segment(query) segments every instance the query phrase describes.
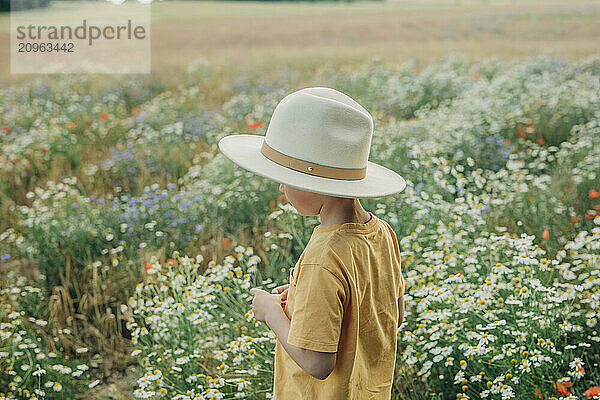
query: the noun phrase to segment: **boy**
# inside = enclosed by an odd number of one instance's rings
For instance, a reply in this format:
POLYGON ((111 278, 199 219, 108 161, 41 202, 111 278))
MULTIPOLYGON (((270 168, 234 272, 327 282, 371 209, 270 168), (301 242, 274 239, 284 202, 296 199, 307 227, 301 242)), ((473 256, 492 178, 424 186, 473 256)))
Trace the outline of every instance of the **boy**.
POLYGON ((390 399, 396 356, 396 330, 403 320, 404 308, 403 300, 404 282, 401 272, 401 260, 396 235, 387 223, 362 208, 358 198, 384 196, 403 191, 406 182, 400 175, 368 160, 373 127, 372 117, 363 107, 346 95, 331 88, 315 87, 302 89, 287 96, 277 105, 270 122, 265 137, 253 135, 231 135, 220 140, 219 147, 224 154, 242 167, 281 183, 279 188, 301 215, 320 215, 321 224, 315 227, 309 242, 290 273, 290 283, 276 288, 270 293, 258 288, 251 288, 254 315, 257 320, 267 323, 277 336, 274 372, 274 396, 276 400, 305 399, 390 399))

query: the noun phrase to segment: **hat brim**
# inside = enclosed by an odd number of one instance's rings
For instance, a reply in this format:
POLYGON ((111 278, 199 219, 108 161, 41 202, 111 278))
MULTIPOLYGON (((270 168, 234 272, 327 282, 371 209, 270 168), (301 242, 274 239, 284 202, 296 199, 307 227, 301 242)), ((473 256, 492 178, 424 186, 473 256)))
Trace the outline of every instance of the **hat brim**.
POLYGON ((237 134, 224 137, 219 141, 218 145, 221 152, 232 161, 245 169, 274 181, 312 192, 334 196, 349 198, 373 198, 386 196, 404 191, 406 184, 405 179, 395 172, 385 167, 369 161, 367 163, 365 179, 351 181, 319 177, 291 169, 273 162, 260 152, 265 136, 245 134, 237 134))

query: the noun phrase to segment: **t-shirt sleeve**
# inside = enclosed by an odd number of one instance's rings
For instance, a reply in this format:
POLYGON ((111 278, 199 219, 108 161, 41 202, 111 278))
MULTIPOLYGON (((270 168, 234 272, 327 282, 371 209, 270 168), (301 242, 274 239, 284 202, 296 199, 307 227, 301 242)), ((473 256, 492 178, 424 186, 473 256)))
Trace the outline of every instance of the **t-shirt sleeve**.
POLYGON ((384 221, 385 224, 390 234, 394 253, 395 253, 397 260, 396 271, 398 275, 396 289, 397 287, 397 299, 404 295, 405 288, 405 281, 402 274, 402 256, 399 247, 399 243, 397 239, 397 235, 388 223, 384 221))
POLYGON ((313 264, 301 264, 296 280, 296 286, 294 294, 294 306, 290 317, 291 321, 288 339, 288 343, 298 347, 315 351, 328 352, 336 352, 340 336, 346 296, 345 288, 339 277, 329 270, 321 265, 313 264))

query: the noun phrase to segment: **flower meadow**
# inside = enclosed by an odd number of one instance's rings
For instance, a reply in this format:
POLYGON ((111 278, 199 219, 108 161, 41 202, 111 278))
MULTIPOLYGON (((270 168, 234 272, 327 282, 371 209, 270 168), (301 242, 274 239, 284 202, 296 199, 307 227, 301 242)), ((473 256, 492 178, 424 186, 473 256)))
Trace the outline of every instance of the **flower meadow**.
POLYGON ((600 56, 575 61, 535 57, 518 63, 489 60, 470 63, 459 53, 419 70, 414 62, 389 66, 377 57, 354 69, 316 69, 313 82, 304 82, 293 72, 272 81, 241 75, 211 96, 218 74, 206 63, 189 70, 178 87, 165 87, 158 78, 96 81, 70 77, 3 88, 0 98, 0 358, 0 399, 101 397, 109 377, 135 366, 125 398, 210 399, 272 399, 274 333, 252 317, 250 287, 269 289, 288 282, 289 270, 304 248, 318 219, 299 215, 278 191, 278 184, 237 167, 216 149, 219 138, 236 132, 264 135, 274 106, 288 93, 309 85, 331 86, 348 94, 371 111, 376 125, 369 159, 394 170, 406 178, 407 188, 398 195, 360 201, 365 208, 390 224, 398 236, 406 285, 404 322, 397 330, 398 349, 393 399, 600 399, 600 56))

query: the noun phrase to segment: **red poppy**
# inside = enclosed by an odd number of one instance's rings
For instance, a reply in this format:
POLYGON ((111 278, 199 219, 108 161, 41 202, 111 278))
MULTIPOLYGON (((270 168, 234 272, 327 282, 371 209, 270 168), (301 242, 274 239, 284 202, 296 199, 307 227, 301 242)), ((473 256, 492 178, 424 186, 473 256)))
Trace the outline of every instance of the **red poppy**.
POLYGON ((139 91, 138 89, 134 89, 132 92, 133 96, 137 96, 139 95, 139 91))
POLYGON ((135 107, 133 108, 132 108, 131 112, 133 113, 131 114, 138 115, 140 114, 140 109, 136 107, 135 107))
POLYGON ((503 141, 504 145, 506 145, 510 144, 510 140, 509 140, 505 138, 503 141))
POLYGON ((167 265, 174 265, 177 263, 172 259, 167 259, 166 262, 167 265))
POLYGON ((595 215, 590 213, 586 213, 585 216, 586 219, 592 219, 596 216, 595 215))
POLYGON ((274 200, 271 200, 269 203, 270 207, 274 207, 276 203, 274 200))
POLYGON ((152 264, 151 262, 147 262, 145 266, 146 270, 148 270, 152 268, 152 264))
POLYGON ((228 246, 230 243, 230 239, 228 238, 224 238, 223 240, 223 244, 226 246, 228 246))
POLYGON ((102 120, 106 120, 108 117, 108 113, 106 112, 102 112, 104 113, 101 113, 100 117, 102 120))
POLYGON ((534 394, 536 398, 543 398, 541 390, 539 388, 535 388, 534 390, 534 394))
POLYGON ((589 398, 600 395, 600 386, 599 386, 590 387, 590 388, 584 392, 584 395, 588 397, 589 398))
POLYGON ((281 194, 281 195, 278 196, 278 198, 280 201, 284 201, 285 200, 285 196, 281 194))
POLYGON ((591 199, 600 197, 600 193, 597 191, 593 189, 590 189, 589 192, 589 198, 591 199))
POLYGON ((69 129, 73 129, 75 125, 74 124, 73 122, 69 121, 68 123, 67 121, 66 127, 69 129))
POLYGON ((547 239, 549 239, 549 232, 548 230, 544 230, 542 235, 543 239, 549 240, 547 239))
POLYGON ((536 141, 538 144, 543 145, 545 142, 543 138, 538 138, 536 141))
POLYGON ((518 133, 520 137, 524 137, 525 135, 525 131, 523 130, 523 126, 522 124, 518 124, 517 127, 518 133))
POLYGON ((578 221, 577 217, 576 216, 572 216, 572 224, 575 225, 578 221))
POLYGON ((555 390, 559 393, 563 395, 569 395, 568 388, 572 386, 573 383, 569 381, 563 381, 559 382, 557 381, 554 386, 555 386, 555 390))
POLYGON ((48 151, 47 148, 43 147, 42 146, 41 151, 42 153, 46 153, 48 151))
POLYGON ((251 129, 255 129, 260 127, 265 123, 262 121, 257 121, 259 122, 250 123, 248 124, 248 128, 251 129))
POLYGON ((7 132, 9 131, 9 127, 7 126, 2 126, 2 132, 6 133, 7 132))
POLYGON ((594 210, 599 211, 600 211, 600 204, 595 205, 593 206, 594 210))

